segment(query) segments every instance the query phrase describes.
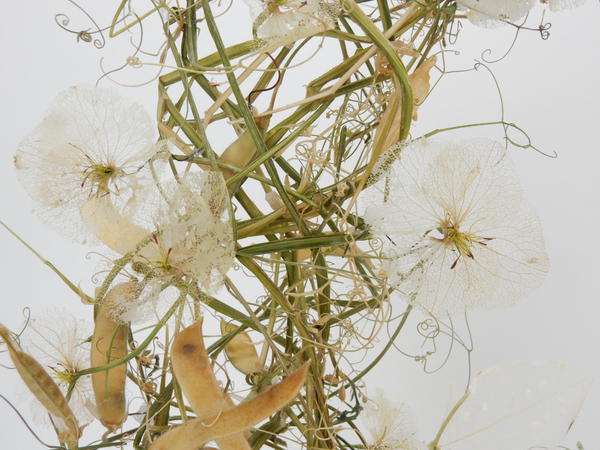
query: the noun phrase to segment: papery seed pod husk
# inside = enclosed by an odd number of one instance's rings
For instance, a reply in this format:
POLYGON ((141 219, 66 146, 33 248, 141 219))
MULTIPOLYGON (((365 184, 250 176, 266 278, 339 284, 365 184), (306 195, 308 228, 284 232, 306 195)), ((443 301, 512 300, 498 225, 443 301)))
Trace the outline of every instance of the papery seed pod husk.
POLYGON ((117 211, 108 197, 95 197, 88 200, 80 210, 80 216, 87 227, 100 241, 119 254, 124 255, 136 248, 136 245, 151 234, 149 231, 133 223, 117 211))

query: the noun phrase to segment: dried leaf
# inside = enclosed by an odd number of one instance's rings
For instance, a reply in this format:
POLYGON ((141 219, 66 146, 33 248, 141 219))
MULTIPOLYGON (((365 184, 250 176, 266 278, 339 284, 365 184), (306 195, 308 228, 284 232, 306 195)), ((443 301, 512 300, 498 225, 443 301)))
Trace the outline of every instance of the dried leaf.
POLYGON ((80 299, 83 305, 89 306, 90 305, 94 305, 94 303, 90 301, 90 297, 87 296, 81 287, 80 283, 77 287, 78 292, 80 296, 80 299))
POLYGON ((419 52, 413 49, 409 44, 402 41, 397 40, 395 41, 391 41, 390 43, 395 50, 399 55, 403 55, 410 56, 414 58, 417 58, 421 56, 419 52))
MULTIPOLYGON (((374 142, 374 146, 379 156, 397 142, 399 139, 402 105, 402 100, 398 94, 399 90, 399 82, 394 75, 393 79, 395 88, 388 96, 386 109, 380 120, 375 136, 374 142)), ((408 76, 409 83, 412 90, 413 100, 413 107, 412 120, 418 120, 417 110, 429 93, 430 85, 430 70, 435 64, 437 60, 436 56, 431 56, 418 67, 413 73, 408 76)))
POLYGON ((310 362, 306 362, 302 367, 275 386, 253 398, 233 408, 218 414, 203 417, 192 420, 186 424, 173 429, 156 440, 149 450, 190 450, 195 449, 212 440, 242 432, 255 425, 281 409, 294 399, 298 394, 304 383, 310 362))
MULTIPOLYGON (((229 359, 235 368, 246 375, 256 372, 262 371, 263 367, 260 361, 254 345, 247 332, 240 332, 234 337, 233 337, 225 347, 225 351, 229 359)), ((221 319, 220 329, 223 335, 235 331, 238 327, 221 319)))
POLYGON ((423 62, 413 73, 408 76, 409 82, 412 89, 413 99, 413 110, 412 119, 417 120, 418 118, 417 111, 420 106, 428 95, 430 87, 430 71, 437 61, 437 57, 433 55, 423 62))
POLYGON ((284 204, 281 198, 277 192, 275 191, 270 191, 265 194, 265 199, 270 206, 273 210, 276 210, 284 206, 284 204))
MULTIPOLYGON (((398 142, 400 129, 401 117, 401 102, 397 91, 392 91, 388 97, 386 109, 380 120, 374 139, 374 150, 380 155, 383 153, 394 144, 398 142)), ((399 83, 395 83, 396 87, 399 83)))

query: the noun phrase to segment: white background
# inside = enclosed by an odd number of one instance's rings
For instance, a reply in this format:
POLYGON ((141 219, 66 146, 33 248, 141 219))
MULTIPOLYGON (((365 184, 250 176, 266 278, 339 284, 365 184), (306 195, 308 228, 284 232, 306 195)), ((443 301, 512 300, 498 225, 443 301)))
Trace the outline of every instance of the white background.
MULTIPOLYGON (((551 267, 546 284, 513 308, 474 312, 468 316, 475 345, 472 360, 473 373, 509 360, 550 360, 575 365, 596 376, 600 373, 600 298, 598 284, 600 277, 600 162, 598 137, 600 93, 600 33, 597 20, 600 10, 598 2, 590 1, 583 7, 566 13, 546 13, 546 20, 552 23, 550 40, 542 41, 536 32, 522 32, 514 48, 504 60, 490 66, 499 81, 504 101, 506 119, 525 129, 535 145, 544 152, 559 154, 554 160, 530 150, 510 149, 519 168, 526 196, 537 206, 544 228, 551 267)), ((2 139, 0 149, 0 218, 74 282, 81 283, 88 293, 94 288, 91 279, 98 258, 86 259, 88 249, 66 241, 38 223, 15 176, 12 159, 20 140, 41 121, 54 96, 70 85, 95 82, 101 74, 98 61, 103 55, 122 62, 129 49, 121 39, 121 49, 111 42, 100 51, 58 28, 53 15, 62 12, 77 18, 75 7, 71 3, 34 0, 17 5, 6 1, 1 38, 0 128, 2 139)), ((91 312, 58 278, 10 234, 0 228, 0 322, 14 330, 19 330, 26 306, 36 311, 53 306, 67 305, 77 316, 91 318, 91 312)), ((368 379, 370 388, 385 386, 391 399, 408 403, 420 419, 422 440, 432 440, 450 402, 465 387, 465 352, 455 351, 450 364, 435 374, 424 376, 421 365, 392 350, 379 370, 368 379)), ((499 120, 500 108, 494 85, 485 69, 472 74, 447 75, 421 109, 413 137, 434 129, 469 123, 499 120)), ((515 29, 477 29, 466 23, 456 48, 462 52, 452 67, 469 68, 487 47, 494 50, 490 60, 500 56, 509 48, 515 29)), ((595 382, 574 426, 562 445, 574 450, 576 441, 581 441, 587 449, 600 449, 600 381, 595 382)), ((6 448, 25 449, 41 448, 7 405, 0 402, 0 440, 6 448)), ((8 397, 27 417, 28 407, 21 402, 14 373, 3 368, 0 372, 0 393, 8 397)), ((124 94, 145 105, 152 115, 157 96, 153 82, 145 88, 123 90, 124 94)), ((498 128, 448 134, 447 138, 485 135, 501 139, 498 128)), ((54 443, 51 431, 41 431, 47 442, 54 443)), ((87 28, 92 25, 82 19, 72 27, 87 28)), ((236 0, 236 8, 247 8, 242 2, 236 0)), ((6 355, 0 361, 8 364, 6 355)), ((541 8, 534 11, 540 17, 541 8)))

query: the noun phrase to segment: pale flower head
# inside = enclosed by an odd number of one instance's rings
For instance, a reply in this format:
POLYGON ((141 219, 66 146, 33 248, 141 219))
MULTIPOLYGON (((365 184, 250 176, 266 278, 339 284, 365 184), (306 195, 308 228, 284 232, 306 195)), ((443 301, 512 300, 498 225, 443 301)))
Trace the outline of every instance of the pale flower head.
MULTIPOLYGON (((162 309, 158 304, 168 292, 163 291, 165 284, 188 285, 198 284, 205 292, 213 293, 221 287, 235 257, 235 245, 228 207, 229 195, 221 174, 214 172, 187 172, 177 176, 177 180, 151 185, 139 192, 135 202, 131 202, 124 210, 119 222, 122 226, 118 229, 108 229, 102 235, 103 242, 120 241, 113 249, 120 249, 121 254, 136 251, 130 263, 133 271, 143 277, 140 285, 127 294, 115 307, 116 320, 137 322, 147 320, 148 316, 162 309)), ((103 215, 90 215, 90 220, 96 220, 99 227, 105 226, 103 215)))
POLYGON ((79 215, 81 208, 92 198, 102 197, 115 204, 118 209, 122 208, 131 197, 133 192, 151 178, 150 170, 143 170, 151 158, 166 147, 166 141, 154 142, 154 125, 148 113, 140 106, 121 96, 115 90, 84 85, 79 85, 62 92, 57 96, 43 122, 22 140, 15 155, 15 163, 19 180, 28 194, 34 201, 36 212, 41 220, 66 237, 80 239, 88 233, 79 215))
MULTIPOLYGON (((54 380, 65 397, 70 383, 74 375, 83 370, 90 368, 90 342, 85 342, 92 334, 94 325, 90 322, 76 319, 66 308, 55 308, 42 311, 31 318, 21 336, 21 347, 39 362, 54 380)), ((77 420, 81 424, 91 423, 95 419, 86 406, 87 401, 93 398, 90 374, 78 378, 68 403, 77 420)), ((46 409, 36 402, 32 406, 33 418, 38 422, 49 426, 46 409)))
POLYGON ((381 179, 367 191, 365 220, 385 242, 383 263, 390 283, 411 303, 440 318, 462 313, 469 309, 481 307, 510 306, 544 282, 549 265, 539 219, 532 205, 523 197, 515 166, 499 142, 475 139, 458 143, 430 140, 413 141, 404 147, 394 147, 381 157, 383 162, 398 157, 394 162, 381 165, 381 179))
MULTIPOLYGON (((138 263, 138 269, 150 277, 164 280, 194 279, 207 290, 213 292, 221 286, 225 275, 233 262, 234 254, 234 244, 232 228, 227 207, 228 193, 220 173, 210 172, 188 172, 179 176, 177 180, 162 184, 157 188, 148 189, 146 197, 142 197, 138 205, 152 215, 155 226, 153 236, 149 244, 141 249, 134 260, 138 263)), ((145 215, 143 210, 132 209, 129 213, 133 220, 145 215)))
POLYGON ((256 37, 265 41, 264 45, 269 48, 288 45, 294 42, 326 31, 334 27, 336 18, 339 13, 339 7, 334 4, 321 0, 247 0, 254 18, 253 31, 256 37))
POLYGON ((411 409, 405 403, 392 403, 387 397, 384 391, 378 388, 376 397, 369 399, 359 417, 365 425, 371 436, 371 440, 367 442, 369 450, 390 450, 394 449, 403 450, 426 450, 427 447, 418 439, 418 422, 411 409))
POLYGON ((541 3, 548 4, 550 10, 556 12, 574 9, 584 4, 586 0, 540 0, 541 3))
POLYGON ((468 18, 474 25, 485 27, 496 27, 501 25, 505 22, 510 22, 514 23, 524 17, 536 4, 536 0, 457 0, 458 7, 465 10, 468 18))
POLYGON ((555 12, 573 9, 582 5, 586 0, 457 0, 458 8, 465 11, 467 18, 474 24, 478 26, 491 28, 500 26, 507 22, 515 23, 525 17, 528 12, 538 3, 547 4, 550 10, 555 12))
POLYGON ((221 173, 200 171, 178 174, 175 180, 149 185, 137 192, 135 197, 120 214, 100 202, 95 202, 86 217, 100 239, 112 249, 123 255, 133 254, 131 261, 132 275, 141 276, 140 285, 134 286, 137 282, 122 284, 130 286, 114 299, 111 308, 114 321, 139 323, 165 311, 165 306, 176 299, 166 286, 170 284, 191 286, 198 285, 204 292, 215 293, 222 285, 235 257, 235 245, 228 206, 229 194, 221 173))

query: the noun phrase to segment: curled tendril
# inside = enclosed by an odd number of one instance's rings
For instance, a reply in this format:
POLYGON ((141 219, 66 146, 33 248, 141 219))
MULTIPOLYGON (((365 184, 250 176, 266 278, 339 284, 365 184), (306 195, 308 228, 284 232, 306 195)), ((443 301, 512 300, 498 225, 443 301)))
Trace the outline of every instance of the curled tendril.
POLYGON ((450 27, 446 35, 448 36, 448 41, 450 45, 454 45, 457 42, 460 31, 463 27, 462 23, 459 21, 453 21, 450 23, 450 27), (456 31, 453 30, 456 25, 456 31))
POLYGON ((79 42, 80 40, 88 43, 92 41, 92 37, 90 33, 89 32, 90 29, 86 29, 88 30, 83 30, 78 33, 77 36, 77 41, 79 42))
POLYGON ((541 21, 540 25, 536 28, 530 28, 523 25, 528 21, 529 14, 525 16, 525 18, 521 24, 516 24, 511 22, 507 20, 502 20, 500 21, 517 29, 513 40, 510 46, 506 52, 499 58, 495 60, 490 60, 486 59, 485 54, 491 54, 491 49, 486 49, 482 54, 482 59, 484 62, 489 64, 498 62, 504 59, 510 52, 513 48, 517 40, 519 34, 521 30, 539 32, 542 39, 545 40, 549 39, 550 34, 549 30, 552 26, 550 22, 544 23, 544 12, 541 21))
POLYGON ((270 53, 267 52, 268 57, 271 59, 274 65, 277 70, 277 75, 278 77, 275 83, 271 86, 263 89, 259 89, 251 91, 247 97, 247 101, 249 109, 253 108, 252 107, 252 95, 257 94, 263 92, 267 92, 274 89, 279 86, 281 81, 282 75, 277 62, 270 53))
POLYGON ((128 66, 130 66, 134 68, 141 68, 143 65, 139 58, 134 56, 129 56, 131 57, 127 57, 126 61, 128 66))
POLYGON ((438 321, 434 318, 429 318, 417 324, 417 330, 421 336, 425 338, 432 339, 437 337, 440 333, 440 329, 438 321))
POLYGON ((547 40, 550 36, 550 32, 548 31, 551 27, 553 25, 549 22, 545 23, 541 23, 539 26, 539 30, 541 37, 543 40, 547 40))
POLYGON ((82 41, 88 43, 93 42, 93 45, 98 49, 104 48, 106 41, 102 32, 107 28, 101 29, 93 18, 80 6, 72 0, 68 0, 85 14, 93 24, 96 30, 96 31, 89 32, 91 28, 83 30, 77 31, 67 28, 70 23, 70 18, 64 13, 55 14, 55 21, 62 29, 70 33, 76 34, 77 42, 82 41), (100 38, 94 39, 92 38, 92 34, 99 34, 100 38))
POLYGON ((504 54, 500 57, 494 60, 490 60, 486 59, 486 54, 491 56, 492 51, 491 49, 487 49, 482 52, 481 57, 485 63, 490 64, 496 63, 504 59, 512 50, 517 40, 519 33, 523 28, 520 26, 514 25, 517 29, 513 40, 511 44, 504 54))
MULTIPOLYGON (((164 42, 160 47, 157 53, 152 53, 142 50, 142 46, 144 41, 144 27, 141 18, 133 12, 132 14, 136 19, 134 23, 139 26, 139 41, 135 43, 133 37, 130 38, 130 43, 135 50, 133 54, 127 57, 124 63, 114 69, 106 70, 103 65, 104 58, 100 58, 100 65, 103 75, 97 80, 96 85, 104 78, 105 78, 118 85, 128 87, 137 87, 146 85, 156 80, 161 74, 164 68, 169 66, 164 64, 164 60, 166 56, 166 50, 160 50, 165 46, 164 42), (154 66, 158 67, 158 71, 150 78, 140 83, 134 84, 127 84, 118 81, 110 76, 128 67, 136 69, 142 68, 144 66, 154 66), (140 54, 154 56, 159 56, 159 62, 155 63, 142 61, 137 55, 140 54)), ((189 70, 190 72, 201 73, 201 72, 189 70)), ((125 21, 128 16, 120 20, 125 21)))

